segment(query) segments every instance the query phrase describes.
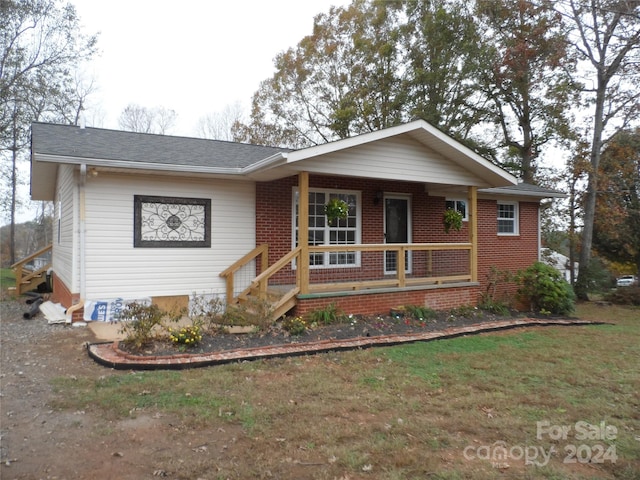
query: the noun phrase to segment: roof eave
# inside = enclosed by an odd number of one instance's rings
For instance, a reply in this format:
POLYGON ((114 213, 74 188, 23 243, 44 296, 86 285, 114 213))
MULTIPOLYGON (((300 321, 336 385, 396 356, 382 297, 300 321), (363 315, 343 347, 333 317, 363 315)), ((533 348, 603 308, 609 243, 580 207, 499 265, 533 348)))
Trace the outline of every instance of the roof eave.
POLYGON ((198 173, 224 175, 243 175, 243 168, 239 167, 213 167, 182 165, 147 162, 135 162, 119 160, 82 157, 75 157, 43 154, 33 153, 33 159, 35 162, 77 165, 84 164, 88 166, 93 166, 107 168, 111 168, 158 171, 181 173, 198 173))
POLYGON ((477 190, 479 194, 494 195, 500 195, 522 197, 536 198, 540 199, 547 198, 567 198, 569 195, 559 192, 550 190, 545 192, 541 191, 521 190, 515 190, 510 188, 496 187, 481 189, 477 190))
POLYGON ((288 154, 285 152, 279 152, 277 153, 241 169, 241 173, 251 176, 253 174, 258 174, 264 171, 287 163, 287 158, 288 154))

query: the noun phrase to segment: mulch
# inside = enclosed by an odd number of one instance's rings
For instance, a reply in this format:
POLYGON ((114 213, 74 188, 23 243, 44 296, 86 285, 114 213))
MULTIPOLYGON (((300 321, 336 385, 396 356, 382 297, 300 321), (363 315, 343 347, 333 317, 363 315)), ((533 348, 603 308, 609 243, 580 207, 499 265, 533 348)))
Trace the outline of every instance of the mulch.
POLYGON ((476 308, 461 315, 456 315, 449 312, 437 312, 435 318, 425 320, 389 314, 383 315, 354 315, 343 318, 342 322, 328 325, 316 325, 299 335, 291 335, 282 328, 282 324, 278 322, 266 331, 257 331, 249 333, 235 334, 224 333, 204 334, 202 340, 196 345, 188 347, 175 345, 167 339, 156 341, 139 351, 122 341, 117 345, 121 351, 140 356, 169 356, 178 353, 203 354, 244 349, 252 349, 282 345, 303 344, 331 340, 343 340, 441 331, 457 327, 462 327, 515 318, 531 318, 532 316, 515 313, 509 316, 499 316, 476 308))

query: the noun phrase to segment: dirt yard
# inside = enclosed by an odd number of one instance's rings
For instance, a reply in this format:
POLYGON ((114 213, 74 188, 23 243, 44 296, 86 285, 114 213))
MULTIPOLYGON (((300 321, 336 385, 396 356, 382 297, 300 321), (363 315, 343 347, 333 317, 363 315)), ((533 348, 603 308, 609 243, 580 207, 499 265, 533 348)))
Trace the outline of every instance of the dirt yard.
POLYGON ((166 465, 168 457, 178 458, 182 462, 198 462, 205 453, 209 459, 218 455, 220 463, 237 461, 239 440, 242 434, 241 428, 226 424, 215 431, 185 431, 180 422, 168 417, 136 415, 129 419, 113 422, 100 418, 88 411, 65 412, 55 409, 51 403, 55 396, 51 384, 52 378, 63 377, 70 379, 88 376, 97 378, 112 372, 90 360, 85 351, 85 344, 96 340, 88 328, 77 328, 61 325, 49 325, 41 314, 30 320, 23 320, 24 305, 17 302, 2 302, 0 329, 1 351, 0 388, 1 396, 0 437, 0 479, 94 479, 98 478, 129 479, 157 478, 168 475, 156 462, 166 465))

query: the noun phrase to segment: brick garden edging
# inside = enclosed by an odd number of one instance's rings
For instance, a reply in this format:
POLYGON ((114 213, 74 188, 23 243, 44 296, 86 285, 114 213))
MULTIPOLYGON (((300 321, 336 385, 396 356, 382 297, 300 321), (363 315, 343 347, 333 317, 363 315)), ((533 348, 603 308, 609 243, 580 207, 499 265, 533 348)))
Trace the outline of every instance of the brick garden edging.
POLYGON ((182 369, 210 366, 234 362, 303 355, 333 351, 339 351, 380 346, 389 346, 407 343, 453 338, 460 336, 522 327, 539 326, 567 326, 596 325, 605 323, 571 319, 536 319, 527 318, 489 322, 470 326, 449 328, 441 331, 353 338, 338 340, 329 339, 316 342, 296 343, 196 354, 178 354, 166 356, 156 356, 134 355, 118 349, 118 342, 94 343, 87 346, 88 355, 98 363, 107 367, 123 370, 139 370, 182 369))

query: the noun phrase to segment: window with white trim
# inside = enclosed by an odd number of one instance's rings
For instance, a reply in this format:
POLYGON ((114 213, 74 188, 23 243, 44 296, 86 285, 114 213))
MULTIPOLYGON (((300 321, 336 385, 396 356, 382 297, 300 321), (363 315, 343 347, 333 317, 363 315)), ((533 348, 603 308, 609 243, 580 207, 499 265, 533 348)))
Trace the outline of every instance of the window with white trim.
POLYGON ((468 221, 467 200, 455 198, 446 198, 445 208, 448 209, 450 208, 457 211, 461 213, 463 217, 463 221, 468 221))
POLYGON ((518 235, 518 202, 498 202, 497 207, 497 231, 498 235, 518 235))
MULTIPOLYGON (((355 244, 360 243, 361 233, 361 225, 359 208, 360 194, 356 192, 350 192, 331 190, 309 190, 309 230, 308 245, 328 245, 355 244), (334 220, 329 224, 324 211, 325 206, 333 197, 345 201, 349 207, 347 218, 334 220)), ((359 266, 360 258, 359 254, 355 252, 323 252, 323 253, 310 253, 310 266, 318 268, 327 267, 350 267, 359 266)), ((296 189, 294 195, 294 212, 295 232, 294 245, 297 245, 298 233, 298 221, 299 195, 296 189)))

